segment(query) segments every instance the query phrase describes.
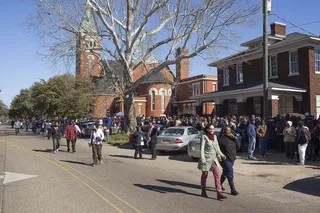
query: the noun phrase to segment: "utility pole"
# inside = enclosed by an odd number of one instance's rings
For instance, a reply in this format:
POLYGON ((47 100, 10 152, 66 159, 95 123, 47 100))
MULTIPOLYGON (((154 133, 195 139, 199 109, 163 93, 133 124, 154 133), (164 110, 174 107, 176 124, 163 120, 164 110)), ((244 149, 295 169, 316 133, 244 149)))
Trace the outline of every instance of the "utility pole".
POLYGON ((268 97, 268 16, 269 12, 271 9, 271 0, 263 0, 263 101, 264 105, 263 108, 264 108, 263 112, 263 116, 266 121, 267 118, 269 105, 268 102, 269 102, 268 97))

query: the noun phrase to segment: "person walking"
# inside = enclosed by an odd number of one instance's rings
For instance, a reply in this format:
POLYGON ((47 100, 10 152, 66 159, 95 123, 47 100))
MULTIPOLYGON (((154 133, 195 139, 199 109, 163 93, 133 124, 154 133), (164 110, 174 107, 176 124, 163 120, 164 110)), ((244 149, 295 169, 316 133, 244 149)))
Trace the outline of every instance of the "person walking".
POLYGON ((147 144, 150 150, 152 156, 150 160, 156 160, 157 157, 156 152, 157 133, 157 127, 155 127, 152 121, 149 121, 149 127, 148 134, 147 136, 148 140, 147 144))
POLYGON ((297 125, 298 128, 296 140, 298 146, 299 160, 300 162, 296 163, 299 165, 304 165, 305 163, 305 157, 306 151, 308 144, 308 143, 311 139, 311 134, 308 128, 309 127, 304 126, 302 122, 303 121, 299 121, 297 125))
POLYGON ((251 119, 251 121, 248 127, 248 135, 249 139, 248 150, 248 159, 250 160, 254 160, 253 154, 255 150, 256 140, 256 134, 255 119, 251 119))
POLYGON ((90 144, 89 144, 92 148, 92 152, 93 162, 92 166, 94 167, 98 165, 98 164, 102 164, 102 140, 104 136, 103 131, 99 128, 98 124, 94 124, 93 126, 93 130, 91 134, 90 140, 90 144))
POLYGON ((15 132, 16 136, 18 134, 21 127, 20 125, 20 121, 18 120, 16 120, 14 124, 15 132))
POLYGON ((266 138, 267 130, 267 125, 266 125, 264 120, 262 120, 260 124, 257 128, 256 132, 259 138, 259 153, 261 158, 263 158, 265 156, 267 148, 267 136, 266 138))
POLYGON ((46 123, 47 135, 49 141, 52 136, 52 124, 48 119, 46 123))
POLYGON ((219 162, 223 160, 221 159, 226 159, 225 155, 221 151, 218 142, 214 127, 212 124, 208 124, 205 128, 205 134, 201 135, 200 146, 200 159, 198 165, 198 170, 202 171, 201 180, 201 190, 202 188, 201 196, 207 198, 206 189, 206 182, 208 175, 209 171, 213 172, 214 179, 217 192, 217 199, 221 200, 227 198, 222 193, 222 188, 220 178, 221 180, 221 171, 222 169, 219 162))
POLYGON ((232 131, 230 127, 225 127, 224 134, 218 138, 219 145, 222 152, 226 157, 227 158, 222 161, 223 172, 221 178, 221 182, 222 190, 224 190, 223 185, 224 182, 227 178, 228 180, 231 191, 231 194, 235 196, 239 195, 239 194, 235 188, 234 181, 234 172, 233 166, 236 159, 237 150, 240 148, 240 141, 238 141, 236 137, 232 134, 232 131))
POLYGON ((73 153, 76 152, 76 146, 77 134, 77 130, 75 126, 75 124, 73 120, 72 119, 65 129, 65 135, 67 143, 67 151, 70 152, 70 141, 72 146, 72 151, 73 153))
POLYGON ((135 149, 134 158, 137 159, 138 154, 139 156, 139 158, 142 159, 142 150, 145 143, 144 144, 145 138, 145 133, 143 132, 141 127, 137 127, 137 131, 134 133, 135 143, 134 145, 135 149))
POLYGON ((287 121, 283 131, 284 139, 286 154, 287 159, 293 159, 295 155, 295 147, 294 149, 295 143, 295 139, 296 131, 294 127, 292 125, 292 121, 287 121))
POLYGON ((56 121, 52 129, 52 133, 53 147, 53 153, 56 154, 59 150, 61 138, 61 134, 62 136, 64 132, 62 126, 61 128, 60 122, 56 121))
POLYGON ((105 142, 108 143, 109 143, 109 139, 110 131, 108 126, 105 126, 104 128, 105 138, 105 142))

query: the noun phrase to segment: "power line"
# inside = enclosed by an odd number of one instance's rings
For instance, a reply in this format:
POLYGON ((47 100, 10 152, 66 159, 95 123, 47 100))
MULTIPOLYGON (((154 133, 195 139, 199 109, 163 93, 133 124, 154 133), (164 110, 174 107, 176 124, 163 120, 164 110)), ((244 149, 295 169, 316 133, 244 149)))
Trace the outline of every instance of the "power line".
POLYGON ((295 24, 293 24, 293 23, 286 20, 277 15, 278 14, 273 13, 269 15, 273 15, 275 16, 281 20, 293 26, 294 27, 299 29, 311 35, 318 37, 318 35, 316 35, 313 33, 304 29, 301 27, 295 24))
MULTIPOLYGON (((320 23, 320 20, 316 20, 318 21, 309 22, 304 24, 298 25, 297 26, 299 27, 308 25, 316 23, 320 23)), ((296 28, 294 27, 290 27, 287 29, 296 28)))

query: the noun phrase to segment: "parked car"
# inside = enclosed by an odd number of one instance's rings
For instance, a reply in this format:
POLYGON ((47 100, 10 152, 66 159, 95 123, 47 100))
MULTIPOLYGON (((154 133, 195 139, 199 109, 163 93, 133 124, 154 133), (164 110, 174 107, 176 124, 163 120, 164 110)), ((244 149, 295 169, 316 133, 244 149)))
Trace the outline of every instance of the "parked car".
MULTIPOLYGON (((187 148, 187 152, 190 158, 192 159, 196 159, 200 158, 200 142, 201 136, 205 133, 201 132, 194 138, 194 139, 190 141, 187 148)), ((215 133, 218 137, 219 136, 221 132, 221 128, 215 128, 215 133)), ((241 136, 232 130, 232 133, 236 136, 238 140, 241 140, 241 136)))
POLYGON ((181 150, 186 151, 189 141, 196 137, 199 132, 197 129, 191 126, 180 126, 176 127, 170 127, 164 130, 157 138, 156 151, 157 149, 160 153, 163 152, 168 151, 181 150))
POLYGON ((110 134, 118 134, 122 132, 122 127, 115 125, 117 126, 111 126, 110 129, 110 134))
MULTIPOLYGON (((158 134, 157 132, 158 135, 162 133, 162 132, 165 128, 165 126, 161 124, 154 124, 155 128, 156 126, 158 130, 157 129, 158 134)), ((150 127, 149 125, 145 125, 141 126, 142 131, 147 134, 150 127)), ((134 144, 135 142, 135 137, 134 139, 133 134, 134 133, 130 134, 129 139, 129 143, 130 143, 134 144)))
POLYGON ((80 127, 82 131, 82 137, 89 137, 91 136, 91 132, 94 124, 96 123, 94 122, 83 122, 85 123, 81 123, 80 127))

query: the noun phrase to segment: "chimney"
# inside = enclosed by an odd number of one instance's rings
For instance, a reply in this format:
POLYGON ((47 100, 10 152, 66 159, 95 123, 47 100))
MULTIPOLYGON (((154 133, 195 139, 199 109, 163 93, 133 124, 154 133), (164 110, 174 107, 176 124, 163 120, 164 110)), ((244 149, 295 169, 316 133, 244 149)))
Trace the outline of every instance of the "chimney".
MULTIPOLYGON (((185 58, 187 59, 183 59, 179 62, 177 62, 176 67, 176 78, 178 82, 179 82, 184 79, 189 78, 190 71, 189 70, 190 65, 189 60, 189 58, 185 58)), ((184 49, 178 48, 176 51, 176 56, 183 55, 189 55, 189 51, 188 49, 184 49)))
POLYGON ((271 31, 271 35, 278 37, 286 37, 286 25, 282 23, 276 22, 275 22, 270 25, 271 31))

